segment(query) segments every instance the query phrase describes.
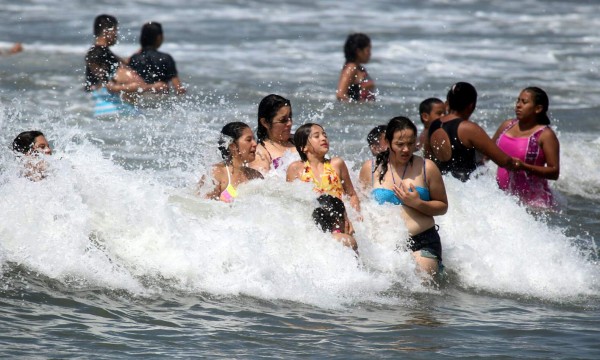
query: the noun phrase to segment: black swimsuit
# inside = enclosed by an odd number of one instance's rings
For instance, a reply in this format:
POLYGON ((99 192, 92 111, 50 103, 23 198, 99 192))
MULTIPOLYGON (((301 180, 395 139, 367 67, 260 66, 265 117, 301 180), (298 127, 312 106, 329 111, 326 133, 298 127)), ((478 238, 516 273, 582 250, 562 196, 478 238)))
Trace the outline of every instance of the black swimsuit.
POLYGON ((458 128, 461 122, 466 121, 465 119, 457 118, 446 122, 441 122, 441 120, 434 121, 430 126, 428 135, 431 143, 431 135, 437 130, 441 128, 445 131, 449 138, 452 151, 452 156, 450 160, 446 161, 434 160, 443 174, 451 173, 454 177, 459 179, 464 182, 468 180, 470 175, 477 168, 476 156, 476 152, 474 148, 466 148, 461 142, 458 137, 458 128))

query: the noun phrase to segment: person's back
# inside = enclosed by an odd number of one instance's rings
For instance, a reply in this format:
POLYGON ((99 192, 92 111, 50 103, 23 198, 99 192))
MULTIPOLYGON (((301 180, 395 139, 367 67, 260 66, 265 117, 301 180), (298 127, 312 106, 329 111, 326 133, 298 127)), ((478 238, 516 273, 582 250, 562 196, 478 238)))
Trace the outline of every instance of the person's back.
POLYGON ((462 181, 466 181, 479 164, 475 152, 479 151, 502 167, 513 167, 512 159, 500 150, 483 129, 469 119, 475 108, 478 94, 472 84, 460 82, 453 85, 447 94, 448 114, 430 124, 428 151, 432 155, 434 160, 443 174, 449 173, 462 181))
POLYGON ((150 22, 143 25, 140 38, 141 50, 132 56, 130 60, 129 66, 144 79, 145 83, 152 84, 158 82, 172 83, 177 93, 180 94, 185 93, 185 89, 181 85, 176 67, 175 61, 169 54, 158 51, 163 41, 163 33, 161 24, 156 22, 150 22))

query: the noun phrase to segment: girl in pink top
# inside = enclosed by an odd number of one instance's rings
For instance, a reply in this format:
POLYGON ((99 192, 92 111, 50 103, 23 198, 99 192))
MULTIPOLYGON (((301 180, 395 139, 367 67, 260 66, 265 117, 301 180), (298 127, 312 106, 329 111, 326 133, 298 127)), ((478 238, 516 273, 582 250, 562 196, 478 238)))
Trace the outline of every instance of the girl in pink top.
POLYGON ((500 188, 519 197, 521 201, 530 206, 538 208, 552 208, 555 204, 547 180, 558 180, 560 170, 559 163, 559 142, 554 132, 549 126, 550 121, 547 114, 549 103, 548 96, 542 89, 535 87, 529 87, 521 91, 515 106, 516 119, 507 120, 500 125, 493 138, 499 148, 515 160, 515 170, 498 168, 497 179, 500 188))

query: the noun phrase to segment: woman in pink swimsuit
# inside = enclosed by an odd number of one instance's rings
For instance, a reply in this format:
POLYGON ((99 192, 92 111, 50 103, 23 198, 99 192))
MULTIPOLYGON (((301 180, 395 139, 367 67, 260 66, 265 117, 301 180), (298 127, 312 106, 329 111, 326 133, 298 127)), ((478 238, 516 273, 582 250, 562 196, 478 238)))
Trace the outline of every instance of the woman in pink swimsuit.
POLYGON ((529 87, 521 91, 515 106, 516 119, 507 120, 500 125, 493 138, 501 149, 515 160, 515 170, 498 168, 497 179, 500 188, 519 197, 522 202, 532 207, 541 208, 553 208, 555 204, 547 180, 558 180, 560 170, 559 163, 559 142, 553 130, 549 127, 550 121, 547 114, 549 103, 548 96, 542 89, 535 87, 529 87))

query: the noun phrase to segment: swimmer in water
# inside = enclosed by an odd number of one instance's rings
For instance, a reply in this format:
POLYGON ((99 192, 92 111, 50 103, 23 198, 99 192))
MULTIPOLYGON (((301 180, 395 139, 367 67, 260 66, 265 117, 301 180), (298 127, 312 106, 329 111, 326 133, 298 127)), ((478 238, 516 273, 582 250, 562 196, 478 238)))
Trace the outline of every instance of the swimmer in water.
POLYGON ((181 84, 174 59, 168 54, 157 50, 162 45, 164 37, 161 23, 155 22, 148 22, 142 26, 140 38, 141 49, 130 58, 129 65, 138 75, 140 75, 147 84, 153 84, 158 82, 169 83, 173 86, 176 94, 181 95, 186 93, 186 89, 181 84))
POLYGON ((265 173, 272 169, 277 169, 283 165, 283 156, 290 153, 296 155, 298 154, 292 140, 291 130, 293 122, 291 102, 281 96, 274 94, 270 94, 262 99, 258 107, 258 118, 257 137, 258 145, 256 153, 256 159, 249 165, 253 168, 265 173))
POLYGON ((52 155, 52 150, 47 140, 42 132, 38 131, 26 131, 21 133, 13 140, 12 147, 14 152, 27 157, 25 165, 26 170, 23 175, 33 181, 38 181, 46 177, 47 164, 42 157, 52 155))
MULTIPOLYGON (((214 165, 212 169, 212 176, 214 185, 214 189, 206 195, 206 198, 218 200, 225 202, 233 202, 238 195, 237 190, 238 186, 251 180, 263 178, 262 174, 256 170, 247 166, 255 159, 257 143, 256 143, 253 132, 247 124, 240 122, 232 122, 227 124, 222 128, 218 145, 224 162, 214 165)), ((203 185, 205 181, 204 176, 200 181, 199 186, 203 185)))
POLYGON ((545 91, 537 87, 529 87, 521 91, 515 105, 516 118, 507 120, 501 124, 492 138, 502 151, 513 157, 516 162, 516 167, 512 170, 497 168, 497 181, 501 189, 518 196, 521 201, 531 207, 541 209, 550 209, 556 206, 547 180, 557 180, 560 173, 560 159, 559 154, 560 146, 557 136, 549 126, 550 120, 547 114, 549 103, 548 96, 545 91))
POLYGON ((446 107, 445 103, 441 100, 437 98, 428 98, 420 103, 419 108, 419 113, 421 122, 424 126, 424 130, 419 136, 417 146, 417 150, 422 149, 425 157, 432 160, 432 155, 426 152, 428 148, 425 144, 428 140, 428 134, 431 123, 445 115, 446 111, 446 107))
POLYGON ((385 137, 388 144, 388 149, 378 155, 374 167, 368 162, 364 164, 360 172, 360 183, 365 190, 370 189, 373 199, 381 205, 388 204, 400 206, 402 210, 400 214, 406 225, 409 235, 408 246, 420 270, 428 274, 433 275, 440 273, 440 267, 442 263, 442 247, 434 217, 445 214, 448 207, 448 202, 444 183, 440 172, 436 165, 430 160, 414 155, 417 136, 417 129, 413 122, 405 117, 395 117, 388 122, 385 137))
POLYGON ((465 82, 458 82, 453 85, 448 92, 446 101, 448 114, 432 122, 429 129, 425 153, 430 154, 443 174, 449 173, 456 178, 464 182, 468 180, 471 174, 481 163, 476 156, 477 151, 489 158, 501 167, 514 168, 514 160, 502 151, 479 125, 469 120, 475 109, 477 101, 477 93, 474 86, 465 82))
POLYGON ((317 200, 319 202, 320 206, 315 209, 312 214, 313 219, 323 232, 331 233, 335 240, 347 247, 352 248, 358 255, 358 246, 354 237, 350 234, 346 233, 345 217, 346 211, 344 204, 339 198, 326 194, 320 196, 317 200))
POLYGON ((118 36, 118 23, 116 17, 109 15, 98 15, 95 20, 94 25, 95 45, 88 50, 85 58, 86 64, 86 78, 85 89, 93 94, 95 102, 94 116, 99 116, 129 113, 135 113, 135 109, 130 105, 136 102, 136 95, 142 92, 162 92, 169 88, 165 82, 157 82, 153 84, 146 84, 141 77, 125 64, 124 60, 115 55, 109 48, 116 43, 118 36))
POLYGON ((338 83, 336 94, 337 100, 344 102, 363 102, 375 100, 375 83, 369 76, 363 65, 369 62, 371 57, 371 40, 367 35, 360 33, 355 33, 348 36, 344 48, 345 59, 346 61, 342 69, 338 83))

